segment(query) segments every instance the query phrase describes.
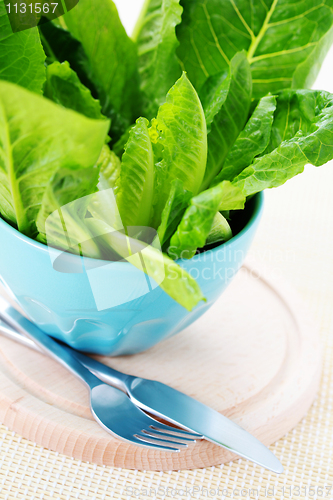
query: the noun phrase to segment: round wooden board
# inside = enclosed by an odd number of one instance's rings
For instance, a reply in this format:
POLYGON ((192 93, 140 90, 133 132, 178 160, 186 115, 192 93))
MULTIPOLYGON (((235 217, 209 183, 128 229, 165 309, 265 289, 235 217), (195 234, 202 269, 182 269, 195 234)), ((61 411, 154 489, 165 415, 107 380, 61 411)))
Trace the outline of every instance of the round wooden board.
MULTIPOLYGON (((308 410, 316 394, 321 372, 321 349, 317 331, 306 310, 293 290, 278 280, 268 278, 270 273, 248 263, 239 273, 231 285, 209 312, 186 330, 144 353, 133 356, 114 358, 98 358, 103 362, 123 371, 143 377, 159 380, 193 397, 217 410, 236 422, 269 446, 297 424, 308 410)), ((204 440, 189 446, 187 450, 176 454, 156 451, 130 445, 113 438, 95 423, 88 407, 87 389, 64 369, 52 360, 4 338, 0 338, 0 421, 24 437, 42 446, 78 459, 103 465, 142 470, 173 470, 199 468, 224 463, 236 457, 224 449, 204 440)))

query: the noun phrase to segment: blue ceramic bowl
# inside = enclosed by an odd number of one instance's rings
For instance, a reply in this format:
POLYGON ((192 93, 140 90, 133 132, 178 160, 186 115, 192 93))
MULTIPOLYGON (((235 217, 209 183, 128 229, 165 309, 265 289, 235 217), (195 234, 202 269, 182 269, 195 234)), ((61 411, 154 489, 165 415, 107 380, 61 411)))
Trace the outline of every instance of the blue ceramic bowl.
MULTIPOLYGON (((89 276, 88 266, 81 267, 81 257, 67 254, 72 272, 66 273, 57 271, 51 261, 49 249, 45 246, 24 236, 0 218, 0 280, 26 313, 42 330, 80 350, 103 355, 121 355, 138 353, 179 332, 191 324, 209 309, 226 288, 242 264, 252 241, 262 213, 263 195, 259 194, 252 198, 247 204, 238 233, 229 241, 215 248, 197 255, 189 260, 178 260, 179 264, 196 278, 208 302, 202 302, 190 313, 172 299, 159 287, 148 292, 143 289, 142 273, 126 262, 109 262, 98 261, 101 265, 89 276), (99 305, 103 297, 108 298, 104 306, 99 305), (108 304, 119 304, 108 308, 108 304), (73 266, 78 271, 73 273, 73 266)), ((84 259, 92 264, 98 262, 91 259, 84 259)))

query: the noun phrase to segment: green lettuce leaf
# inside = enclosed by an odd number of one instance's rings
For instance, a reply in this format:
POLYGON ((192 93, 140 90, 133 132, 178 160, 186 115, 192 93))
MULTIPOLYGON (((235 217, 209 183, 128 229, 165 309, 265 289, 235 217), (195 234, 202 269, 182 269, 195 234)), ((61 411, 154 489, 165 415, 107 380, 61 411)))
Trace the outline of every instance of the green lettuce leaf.
POLYGON ((112 149, 119 158, 121 159, 125 149, 125 147, 129 139, 131 128, 135 125, 131 125, 122 135, 116 143, 114 144, 112 149))
POLYGON ((113 139, 118 139, 128 126, 132 124, 139 114, 139 108, 140 100, 138 94, 137 52, 134 42, 130 40, 121 22, 115 5, 112 0, 105 0, 101 3, 94 0, 80 0, 79 4, 63 17, 70 32, 82 45, 88 61, 88 77, 96 87, 102 106, 103 113, 112 119, 113 139))
POLYGON ((121 168, 116 190, 117 194, 117 202, 119 210, 124 226, 149 226, 151 220, 154 189, 154 155, 148 129, 148 121, 144 118, 139 118, 130 132, 129 139, 125 147, 125 151, 122 157, 121 168))
POLYGON ((214 218, 212 227, 206 241, 206 245, 210 245, 218 243, 227 241, 232 238, 233 234, 229 224, 224 216, 218 211, 214 218))
POLYGON ((44 89, 44 96, 50 99, 56 103, 83 114, 89 118, 98 119, 103 119, 101 112, 101 107, 99 101, 93 98, 89 89, 82 84, 77 75, 70 67, 68 62, 61 63, 55 62, 48 66, 46 72, 47 78, 44 89))
POLYGON ((240 189, 233 185, 228 181, 222 181, 219 185, 223 193, 222 199, 219 207, 219 211, 222 212, 225 218, 228 217, 229 219, 229 214, 230 210, 242 210, 245 208, 246 198, 240 189))
POLYGON ((310 163, 316 166, 321 166, 333 158, 333 95, 327 92, 304 90, 285 90, 278 95, 276 113, 277 121, 273 125, 272 135, 273 139, 267 153, 256 159, 233 180, 233 185, 241 189, 244 195, 248 196, 268 188, 278 187, 294 176, 302 172, 306 164, 310 163), (271 151, 272 144, 277 147, 271 151))
POLYGON ((243 51, 234 56, 230 63, 230 69, 227 77, 223 74, 209 79, 201 91, 201 95, 207 123, 208 133, 208 156, 206 173, 201 187, 201 191, 207 188, 219 173, 226 157, 230 149, 247 121, 250 108, 252 87, 250 66, 243 51))
POLYGON ((168 295, 185 308, 190 311, 201 301, 205 299, 198 284, 185 270, 163 253, 148 244, 148 246, 140 241, 129 237, 120 231, 116 231, 104 221, 96 218, 88 219, 84 222, 93 236, 98 237, 100 242, 103 242, 104 247, 104 251, 111 250, 111 252, 116 251, 121 257, 152 278, 158 283, 161 289, 165 291, 168 295))
POLYGON ((126 235, 119 211, 114 191, 113 189, 104 189, 106 190, 99 191, 89 197, 89 202, 87 208, 89 214, 95 219, 103 222, 116 231, 122 232, 122 235, 126 235))
POLYGON ((32 91, 41 94, 45 78, 45 55, 42 47, 37 28, 33 28, 13 34, 7 13, 4 0, 0 0, 0 79, 15 83, 32 91))
POLYGON ((62 17, 47 23, 39 25, 39 30, 42 43, 47 59, 46 58, 47 65, 57 61, 62 63, 67 61, 72 69, 76 72, 82 84, 89 88, 96 99, 97 95, 97 91, 91 80, 89 79, 88 74, 90 71, 88 59, 80 42, 73 37, 67 29, 62 16, 62 17))
POLYGON ((156 227, 160 224, 160 218, 171 189, 172 180, 178 179, 183 182, 184 189, 197 195, 203 179, 207 158, 207 133, 204 112, 199 97, 184 73, 167 95, 166 103, 159 110, 157 119, 152 126, 156 128, 151 132, 152 143, 157 142, 163 149, 163 159, 157 166, 157 190, 156 194, 157 202, 154 208, 156 227), (154 130, 157 134, 154 142, 154 130))
POLYGON ((270 141, 271 133, 273 122, 274 114, 276 107, 276 98, 273 96, 266 96, 260 100, 254 112, 229 152, 219 175, 214 179, 213 184, 217 184, 223 180, 232 180, 253 162, 254 158, 265 151, 270 141))
POLYGON ((98 177, 98 169, 82 169, 74 172, 69 169, 60 169, 54 176, 49 183, 45 191, 37 219, 37 228, 39 232, 37 239, 41 242, 60 249, 83 256, 88 255, 92 258, 102 259, 104 255, 101 249, 91 236, 91 235, 85 224, 85 218, 91 194, 94 190, 96 186, 98 177))
POLYGON ((253 94, 256 99, 285 88, 310 88, 314 82, 326 54, 333 40, 333 0, 322 2, 310 0, 297 1, 289 0, 254 0, 250 2, 246 0, 181 0, 185 13, 182 24, 178 29, 178 36, 180 43, 178 54, 195 87, 199 92, 207 79, 225 69, 236 52, 246 50, 253 77, 253 94))
POLYGON ((207 239, 212 229, 215 217, 219 210, 226 210, 238 208, 244 208, 245 198, 237 189, 235 190, 233 185, 228 181, 224 181, 214 187, 204 191, 195 197, 191 199, 190 204, 183 217, 175 233, 171 239, 168 251, 169 255, 173 258, 182 258, 189 259, 194 256, 198 248, 204 247, 207 239))
POLYGON ((144 115, 150 119, 156 116, 157 110, 165 101, 165 97, 168 91, 180 77, 182 72, 179 62, 176 56, 176 49, 179 44, 176 36, 175 27, 181 23, 182 8, 179 4, 179 0, 149 0, 143 13, 135 30, 134 37, 137 43, 139 60, 138 60, 141 83, 141 88, 144 95, 144 115))
POLYGON ((277 108, 274 117, 269 145, 265 152, 270 152, 277 148, 282 142, 291 139, 301 130, 304 134, 308 134, 313 125, 317 120, 318 115, 328 106, 332 95, 325 92, 315 91, 285 91, 278 94, 277 108))
MULTIPOLYGON (((36 235, 36 222, 46 188, 57 172, 61 170, 67 172, 66 177, 68 182, 68 171, 71 171, 74 180, 72 196, 78 196, 74 191, 75 177, 79 178, 81 170, 94 169, 107 135, 109 124, 108 120, 91 120, 71 110, 67 110, 42 97, 7 82, 0 82, 0 212, 5 219, 18 227, 21 232, 32 237, 36 235)), ((92 183, 89 190, 96 188, 92 183)))
POLYGON ((99 182, 98 187, 100 191, 105 190, 111 188, 115 188, 119 177, 120 176, 121 162, 118 156, 105 144, 97 163, 97 166, 100 173, 99 178, 99 182))
POLYGON ((162 246, 167 243, 177 228, 185 211, 188 206, 193 194, 183 188, 183 183, 177 179, 172 182, 170 193, 162 214, 161 223, 157 231, 160 243, 162 246))

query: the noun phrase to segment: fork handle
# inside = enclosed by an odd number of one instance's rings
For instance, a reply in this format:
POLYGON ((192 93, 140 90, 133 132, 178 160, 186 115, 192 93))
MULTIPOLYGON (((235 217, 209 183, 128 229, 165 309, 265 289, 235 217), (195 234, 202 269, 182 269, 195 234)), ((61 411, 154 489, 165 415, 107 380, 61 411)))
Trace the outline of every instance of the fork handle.
POLYGON ((45 353, 34 341, 22 334, 16 331, 1 319, 0 320, 0 334, 5 337, 16 342, 21 344, 37 352, 41 353, 45 355, 45 353))
MULTIPOLYGON (((27 336, 43 351, 48 354, 66 368, 90 388, 100 385, 101 381, 85 367, 74 357, 69 348, 61 345, 43 332, 8 303, 4 298, 0 296, 0 317, 10 326, 19 333, 27 336)), ((20 340, 16 336, 16 340, 20 340)))
MULTIPOLYGON (((118 371, 106 365, 67 346, 63 346, 65 348, 85 367, 100 380, 118 389, 127 394, 128 394, 128 387, 133 377, 118 371)), ((28 333, 22 322, 21 323, 20 334, 15 327, 12 328, 8 326, 8 321, 4 322, 1 319, 5 319, 1 311, 1 305, 0 307, 0 330, 0 334, 25 346, 38 352, 45 354, 45 350, 38 346, 35 340, 27 337, 28 333)), ((56 342, 58 345, 62 346, 56 342)))
MULTIPOLYGON (((79 360, 85 367, 102 381, 128 394, 127 386, 130 382, 131 376, 117 371, 108 366, 101 363, 79 352, 69 348, 73 356, 79 360)), ((45 352, 32 340, 24 334, 20 333, 8 326, 5 322, 1 320, 1 313, 0 316, 0 334, 10 339, 40 353, 45 354, 45 352)))

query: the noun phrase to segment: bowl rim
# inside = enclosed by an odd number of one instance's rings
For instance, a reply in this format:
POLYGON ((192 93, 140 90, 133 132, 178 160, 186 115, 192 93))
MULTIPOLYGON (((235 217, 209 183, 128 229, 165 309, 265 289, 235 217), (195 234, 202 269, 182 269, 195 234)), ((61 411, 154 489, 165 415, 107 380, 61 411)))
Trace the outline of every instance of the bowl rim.
MULTIPOLYGON (((255 201, 255 205, 253 211, 249 220, 240 232, 229 240, 220 244, 212 249, 202 252, 207 255, 214 253, 223 247, 225 248, 231 246, 245 235, 250 230, 253 225, 260 217, 262 215, 264 202, 264 192, 259 192, 254 195, 255 201)), ((25 235, 13 227, 0 216, 0 231, 3 230, 11 234, 16 238, 33 247, 38 251, 49 254, 48 246, 25 235)), ((178 259, 174 262, 188 262, 195 258, 199 254, 195 254, 191 259, 178 259)), ((81 256, 70 254, 73 259, 81 259, 81 256)), ((86 257, 84 258, 90 261, 94 261, 97 259, 86 257)), ((128 261, 121 264, 129 265, 128 261)), ((98 259, 102 262, 110 262, 100 259, 98 259)))

